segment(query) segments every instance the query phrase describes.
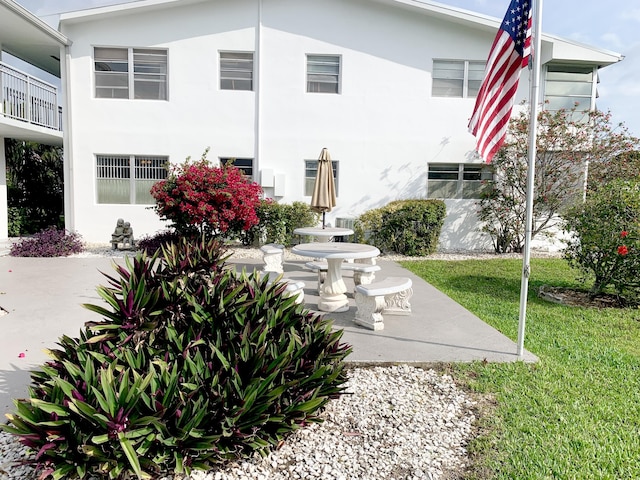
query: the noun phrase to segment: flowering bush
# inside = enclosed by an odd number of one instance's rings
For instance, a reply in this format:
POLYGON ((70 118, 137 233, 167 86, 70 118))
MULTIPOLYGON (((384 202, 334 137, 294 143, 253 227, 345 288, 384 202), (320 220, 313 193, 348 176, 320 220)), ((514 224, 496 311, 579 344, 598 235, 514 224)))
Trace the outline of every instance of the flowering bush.
POLYGON ((640 294, 640 182, 630 182, 616 181, 589 195, 585 203, 571 209, 565 217, 567 231, 574 235, 565 249, 565 257, 573 267, 578 268, 585 274, 583 278, 593 278, 593 285, 591 291, 593 295, 601 293, 611 285, 618 294, 637 298, 640 294))
POLYGON ((84 249, 80 234, 72 232, 70 234, 63 229, 58 229, 53 226, 36 234, 31 237, 25 238, 13 244, 10 251, 10 256, 21 257, 60 257, 82 252, 84 249))
POLYGON ((155 210, 163 220, 171 221, 174 228, 180 233, 188 234, 196 231, 202 235, 213 237, 224 236, 228 238, 236 237, 259 222, 256 212, 262 191, 259 185, 244 176, 240 170, 230 165, 215 167, 206 160, 206 152, 199 161, 192 162, 188 159, 182 164, 173 167, 167 179, 157 182, 150 191, 156 202, 155 210))

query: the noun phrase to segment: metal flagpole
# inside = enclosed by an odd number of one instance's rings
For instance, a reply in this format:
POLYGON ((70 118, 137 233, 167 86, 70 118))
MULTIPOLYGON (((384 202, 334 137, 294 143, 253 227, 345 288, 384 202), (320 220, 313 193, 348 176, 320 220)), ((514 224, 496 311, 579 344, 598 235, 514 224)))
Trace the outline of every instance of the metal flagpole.
POLYGON ((531 74, 530 97, 530 112, 527 177, 525 235, 520 297, 519 322, 518 332, 517 355, 522 359, 524 352, 524 343, 529 277, 531 272, 530 267, 530 247, 532 234, 534 185, 535 175, 536 141, 539 84, 541 63, 542 4, 544 0, 534 0, 534 9, 532 15, 533 57, 533 65, 531 74))

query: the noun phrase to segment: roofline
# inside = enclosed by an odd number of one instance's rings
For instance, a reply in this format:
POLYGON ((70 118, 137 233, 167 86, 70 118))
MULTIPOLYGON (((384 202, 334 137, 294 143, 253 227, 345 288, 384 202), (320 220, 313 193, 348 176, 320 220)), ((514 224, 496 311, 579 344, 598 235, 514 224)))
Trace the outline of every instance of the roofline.
MULTIPOLYGON (((407 7, 430 12, 447 17, 453 21, 459 21, 482 27, 488 31, 497 31, 502 23, 501 19, 476 12, 444 4, 431 0, 374 0, 380 3, 391 5, 401 4, 407 7)), ((180 3, 185 0, 138 0, 132 2, 75 11, 61 14, 60 21, 80 21, 84 18, 104 14, 111 14, 139 8, 159 6, 167 6, 180 3)), ((552 43, 561 42, 611 57, 611 62, 600 62, 599 66, 611 65, 624 59, 624 55, 619 53, 575 41, 555 35, 542 32, 541 40, 552 43)), ((205 0, 191 0, 196 2, 205 0)), ((1 3, 8 0, 0 0, 1 3)))
POLYGON ((81 20, 82 18, 105 14, 116 13, 139 8, 158 6, 176 3, 178 3, 182 0, 136 0, 131 2, 115 4, 106 6, 83 9, 62 13, 60 15, 60 22, 67 20, 81 20))
POLYGON ((57 30, 51 27, 39 18, 23 7, 12 0, 0 0, 0 3, 17 15, 21 17, 26 21, 62 45, 67 46, 71 45, 73 43, 66 36, 57 30))

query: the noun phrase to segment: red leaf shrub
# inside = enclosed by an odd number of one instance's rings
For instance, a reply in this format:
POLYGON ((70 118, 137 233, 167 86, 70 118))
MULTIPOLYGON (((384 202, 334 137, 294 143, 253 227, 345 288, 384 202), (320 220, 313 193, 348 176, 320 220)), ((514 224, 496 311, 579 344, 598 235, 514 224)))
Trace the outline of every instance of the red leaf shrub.
POLYGON ((155 210, 163 220, 171 221, 174 228, 181 233, 191 233, 196 232, 208 236, 233 238, 260 222, 255 210, 260 204, 262 190, 260 186, 242 174, 241 170, 231 165, 212 166, 206 158, 206 152, 199 161, 192 162, 188 159, 182 164, 173 167, 167 179, 157 182, 150 191, 156 202, 155 210))

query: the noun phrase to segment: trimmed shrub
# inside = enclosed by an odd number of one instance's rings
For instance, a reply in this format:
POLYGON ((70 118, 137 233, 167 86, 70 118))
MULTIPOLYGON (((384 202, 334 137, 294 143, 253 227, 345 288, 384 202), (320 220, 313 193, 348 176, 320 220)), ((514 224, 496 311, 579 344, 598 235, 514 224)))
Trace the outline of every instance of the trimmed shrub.
POLYGON ((591 293, 595 296, 611 286, 617 294, 637 299, 640 295, 640 182, 615 181, 588 195, 585 203, 571 209, 565 217, 565 229, 574 236, 568 242, 564 254, 570 265, 582 271, 582 281, 592 281, 591 293))
POLYGON ((373 244, 385 252, 392 252, 412 256, 424 256, 435 252, 446 213, 446 206, 442 200, 417 200, 401 200, 392 202, 384 207, 366 212, 357 219, 354 226, 357 241, 373 244))
POLYGON ((249 245, 257 241, 268 243, 276 243, 291 247, 293 239, 293 231, 297 228, 317 225, 319 221, 319 214, 311 210, 310 205, 303 202, 294 202, 291 204, 278 203, 270 199, 261 200, 260 206, 256 210, 259 219, 259 223, 243 235, 242 240, 245 245, 249 245))
POLYGON ((10 426, 3 426, 36 452, 35 460, 54 478, 96 476, 114 478, 157 478, 164 474, 185 474, 257 452, 264 455, 299 427, 321 420, 317 415, 328 401, 342 393, 345 381, 344 360, 351 348, 340 343, 342 331, 333 332, 331 322, 295 303, 294 297, 283 297, 284 283, 268 284, 257 275, 237 274, 234 268, 226 265, 222 245, 211 241, 194 244, 185 241, 165 247, 161 255, 126 258, 126 266, 118 266, 108 285, 97 289, 108 306, 89 305, 85 306, 102 317, 101 322, 89 323, 77 339, 63 337, 49 362, 33 373, 29 399, 16 401, 17 412, 9 417, 10 426))
POLYGON ((77 233, 51 227, 30 237, 22 239, 12 245, 10 251, 10 256, 21 257, 60 257, 82 252, 84 248, 80 235, 77 233))

